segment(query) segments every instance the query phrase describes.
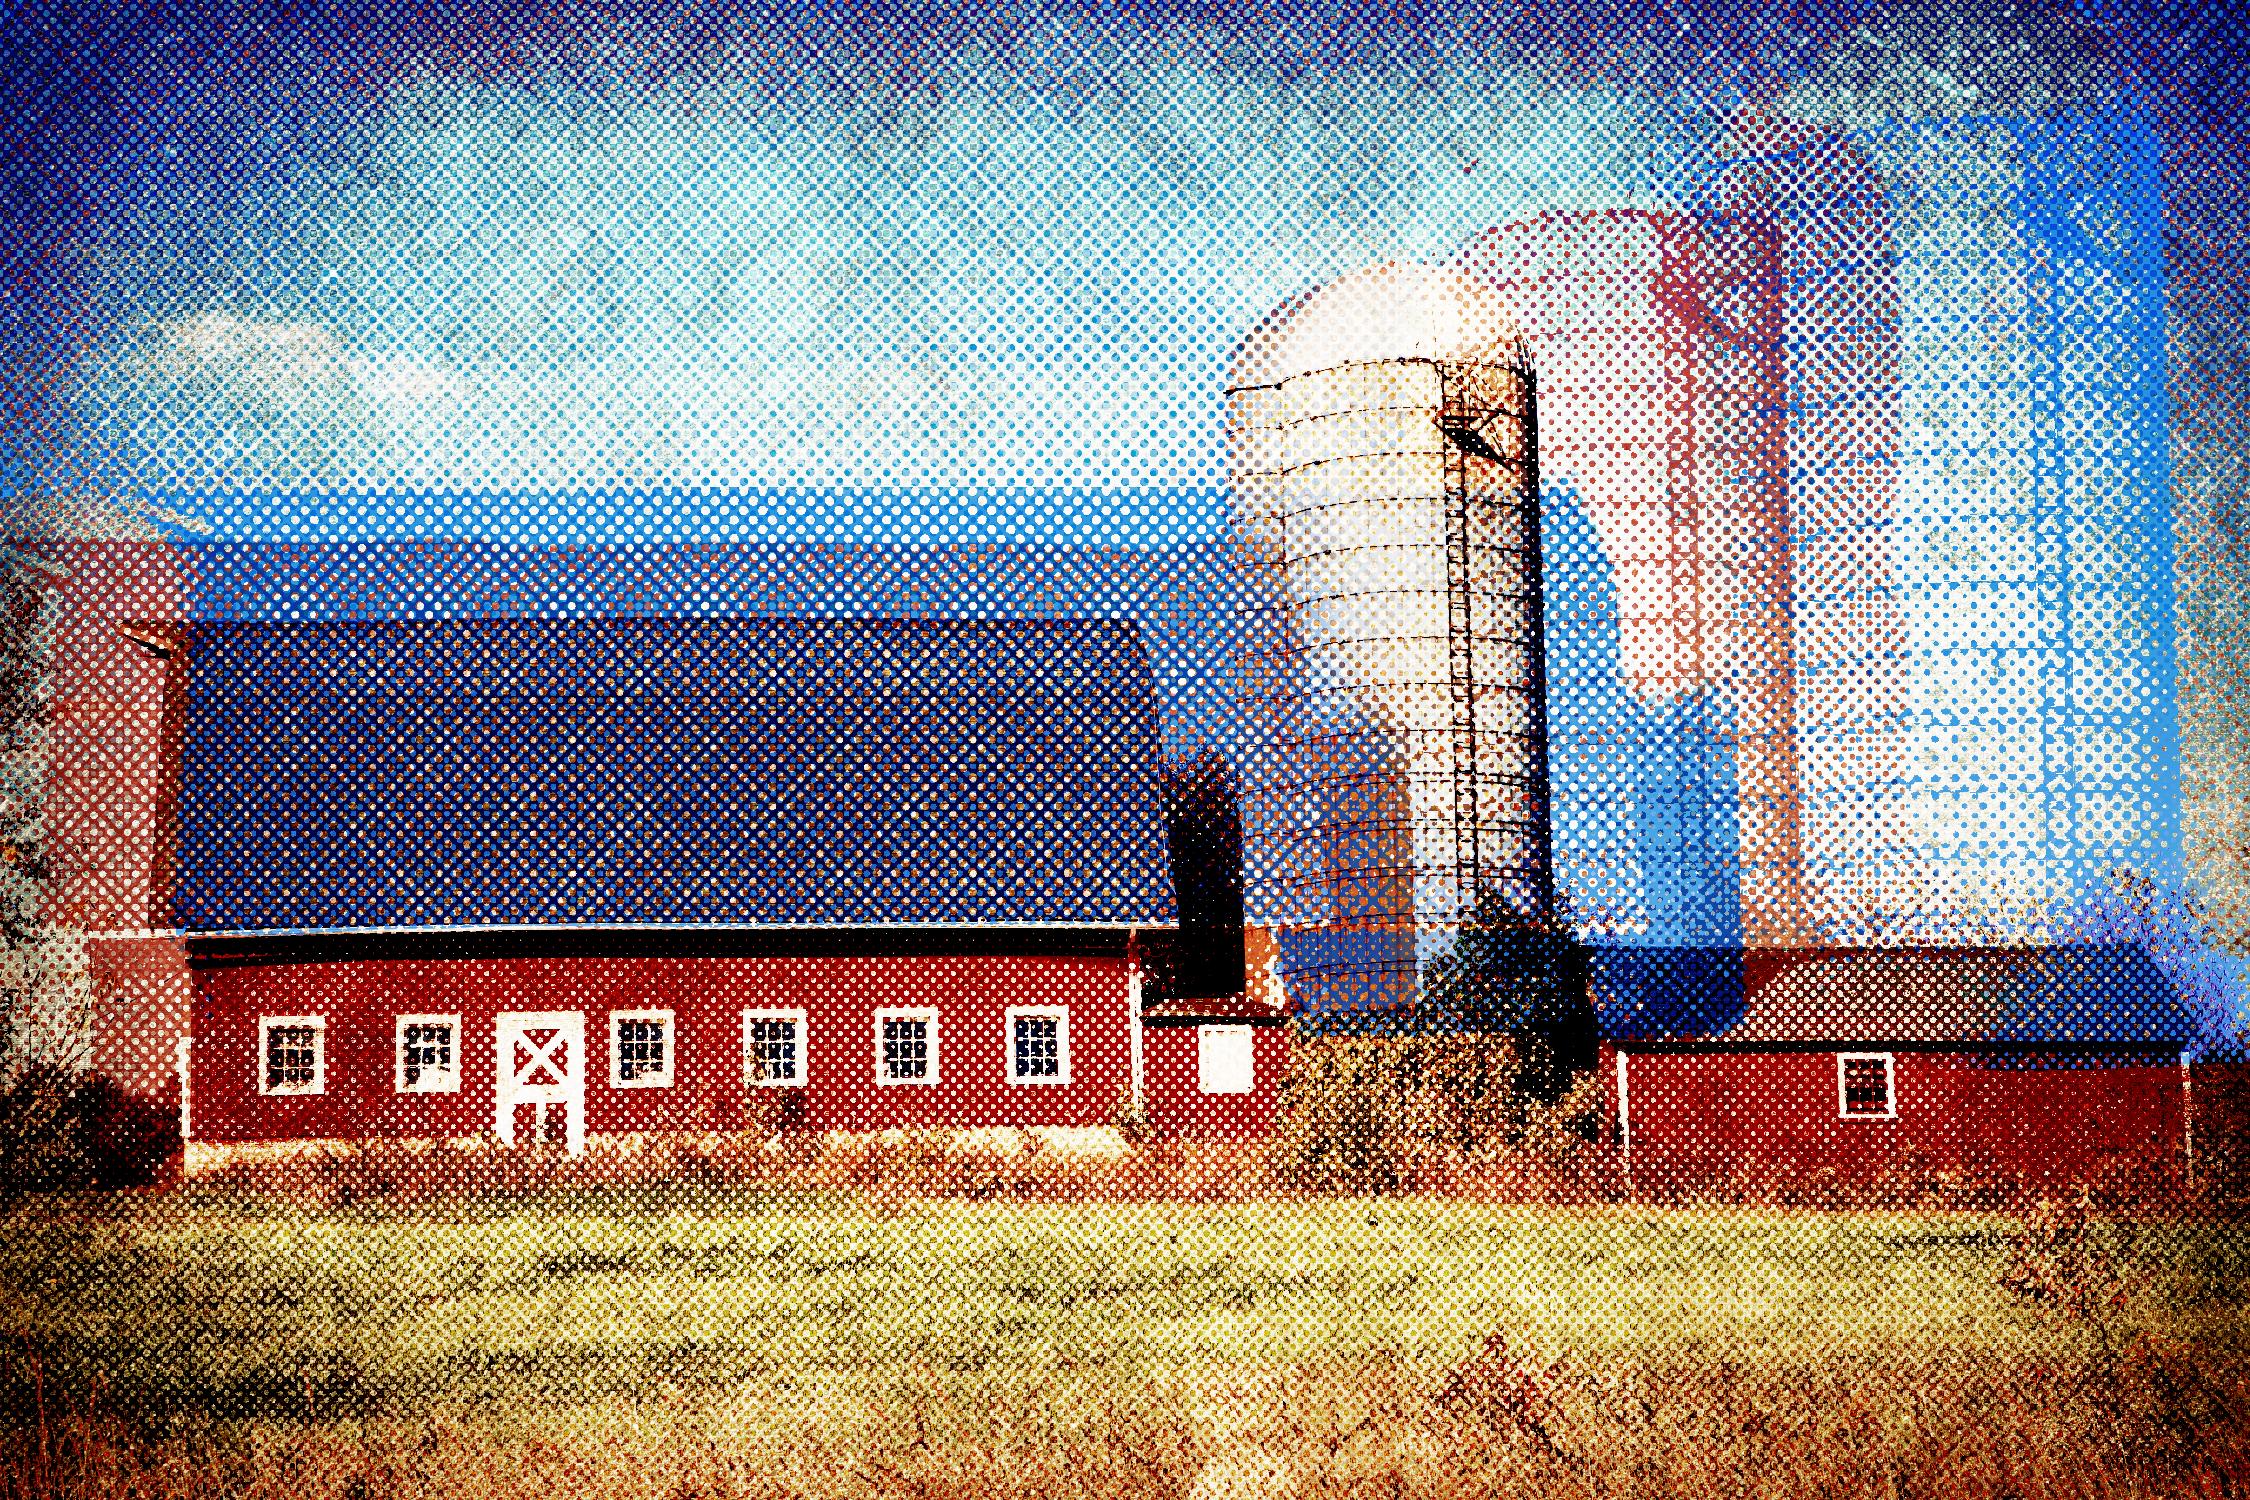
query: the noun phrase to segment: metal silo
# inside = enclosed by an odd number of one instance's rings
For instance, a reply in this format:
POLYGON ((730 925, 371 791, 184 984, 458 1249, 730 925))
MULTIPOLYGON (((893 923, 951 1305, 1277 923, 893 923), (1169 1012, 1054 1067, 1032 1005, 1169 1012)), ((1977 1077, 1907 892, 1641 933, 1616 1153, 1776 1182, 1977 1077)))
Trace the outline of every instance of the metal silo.
POLYGON ((1311 871, 1321 889, 1269 891, 1269 902, 1295 924, 1369 928, 1413 936, 1393 949, 1402 963, 1431 954, 1463 924, 1552 934, 1555 909, 1549 825, 1535 381, 1522 339, 1488 283, 1455 269, 1393 263, 1348 276, 1281 307, 1247 338, 1229 371, 1230 423, 1237 516, 1254 589, 1284 616, 1277 655, 1251 676, 1268 699, 1260 708, 1278 742, 1255 789, 1311 853, 1276 867, 1311 871), (1360 795, 1338 795, 1340 778, 1385 783, 1360 795), (1383 752, 1370 768, 1363 750, 1371 739, 1383 752))

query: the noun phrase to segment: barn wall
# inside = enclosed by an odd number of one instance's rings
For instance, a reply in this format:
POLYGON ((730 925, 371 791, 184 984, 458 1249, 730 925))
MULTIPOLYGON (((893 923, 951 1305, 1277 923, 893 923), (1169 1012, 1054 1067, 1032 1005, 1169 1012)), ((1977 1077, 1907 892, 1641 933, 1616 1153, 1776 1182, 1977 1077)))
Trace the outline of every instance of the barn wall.
POLYGON ((2199 1177, 2222 1201, 2250 1202, 2250 1061, 2200 1061, 2194 1068, 2192 1095, 2195 1165, 2199 1177))
POLYGON ((807 1088, 779 1092, 801 1099, 790 1120, 807 1128, 857 1130, 920 1126, 1089 1125, 1111 1122, 1130 1084, 1127 968, 1120 958, 932 956, 926 957, 585 958, 287 963, 198 970, 195 977, 194 1135, 203 1141, 472 1136, 492 1127, 495 1079, 495 1016, 502 1011, 581 1011, 587 1036, 586 1125, 591 1132, 732 1128, 744 1118, 740 1010, 752 1006, 803 1007, 808 1013, 807 1088), (315 1013, 327 1019, 326 1093, 313 1097, 267 1097, 257 1093, 258 1017, 315 1013), (454 1013, 463 1016, 462 1082, 458 1093, 400 1095, 394 1084, 394 1018, 401 1013, 454 1013), (609 1084, 608 1010, 666 1006, 675 1012, 677 1057, 673 1087, 620 1089, 609 1084), (1013 1003, 1070 1006, 1070 1084, 1010 1085, 1004 1061, 1005 1009, 1013 1003), (876 1084, 874 1011, 895 1004, 939 1009, 939 1082, 933 1086, 876 1084))
POLYGON ((1198 1031, 1195 1025, 1150 1025, 1144 1032, 1144 1073, 1148 1116, 1161 1134, 1206 1139, 1250 1138, 1270 1134, 1275 1127, 1279 1086, 1289 1061, 1289 1028, 1265 1024, 1253 1028, 1256 1090, 1249 1094, 1203 1094, 1199 1088, 1198 1031))
POLYGON ((51 877, 41 908, 48 921, 85 933, 85 959, 92 1000, 93 1068, 130 1092, 169 1107, 176 1103, 175 1041, 187 1034, 189 985, 179 941, 149 935, 170 927, 168 819, 178 790, 169 658, 124 633, 129 627, 158 640, 178 621, 188 583, 178 554, 162 543, 84 540, 58 543, 46 549, 60 570, 53 648, 44 832, 51 877))
POLYGON ((177 1103, 176 1042, 189 1035, 191 982, 183 946, 177 938, 90 934, 85 946, 88 976, 93 998, 93 1070, 118 1082, 126 1091, 149 1099, 177 1103))
POLYGON ((1628 1093, 1633 1168, 1650 1179, 1721 1180, 1746 1169, 1854 1171, 1914 1157, 1934 1169, 2011 1175, 2063 1185, 2098 1174, 2120 1160, 2169 1165, 2182 1150, 2184 1116, 2179 1068, 2141 1065, 1995 1066, 1967 1053, 1895 1052, 1896 1119, 1840 1119, 1834 1053, 1631 1053, 1628 1093))
POLYGON ((169 927, 167 817, 177 793, 177 754, 167 719, 170 660, 124 634, 123 627, 177 622, 187 584, 177 554, 160 543, 76 542, 52 548, 54 560, 65 569, 53 639, 50 751, 45 828, 53 879, 44 910, 51 921, 91 933, 138 932, 169 927))

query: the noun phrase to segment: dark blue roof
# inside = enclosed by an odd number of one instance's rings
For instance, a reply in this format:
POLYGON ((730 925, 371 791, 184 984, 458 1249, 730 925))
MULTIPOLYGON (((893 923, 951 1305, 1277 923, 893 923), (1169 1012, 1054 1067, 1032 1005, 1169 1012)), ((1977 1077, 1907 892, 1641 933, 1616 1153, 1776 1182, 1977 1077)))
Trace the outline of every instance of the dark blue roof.
POLYGON ((1158 747, 1151 671, 1136 627, 1115 621, 703 618, 198 624, 188 631, 176 916, 187 931, 553 923, 1160 923, 1175 920, 1156 779, 1158 747))
POLYGON ((2197 1030, 2174 985, 2141 948, 2128 944, 2071 944, 2020 948, 1746 950, 1737 948, 1603 947, 1589 951, 1589 992, 1604 1036, 1616 1041, 1805 1044, 2040 1045, 2185 1044, 2197 1030))

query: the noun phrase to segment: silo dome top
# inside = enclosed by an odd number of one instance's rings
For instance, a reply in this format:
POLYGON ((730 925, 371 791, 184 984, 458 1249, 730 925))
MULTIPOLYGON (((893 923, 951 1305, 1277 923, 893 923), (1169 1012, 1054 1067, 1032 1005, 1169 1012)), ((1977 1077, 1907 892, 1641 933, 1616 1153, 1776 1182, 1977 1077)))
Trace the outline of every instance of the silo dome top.
POLYGON ((1230 364, 1227 383, 1229 390, 1273 384, 1303 374, 1347 364, 1385 360, 1422 359, 1495 364, 1514 363, 1522 334, 1493 285, 1460 267, 1397 261, 1355 271, 1283 303, 1260 321, 1243 340, 1230 364))

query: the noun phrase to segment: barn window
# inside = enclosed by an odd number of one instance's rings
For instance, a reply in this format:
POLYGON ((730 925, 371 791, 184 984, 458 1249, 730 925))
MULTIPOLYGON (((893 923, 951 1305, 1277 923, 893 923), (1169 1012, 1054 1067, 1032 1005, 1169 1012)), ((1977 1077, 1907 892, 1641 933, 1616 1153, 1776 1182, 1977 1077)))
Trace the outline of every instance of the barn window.
POLYGON ((1889 1053, 1847 1054, 1838 1055, 1838 1076, 1840 1115, 1846 1118, 1896 1118, 1893 1058, 1889 1053))
POLYGON ((459 1017, 454 1015, 403 1015, 396 1018, 395 1049, 395 1088, 399 1093, 436 1093, 457 1092, 459 1087, 459 1017))
POLYGON ((280 1016, 260 1018, 260 1093, 266 1095, 315 1095, 325 1093, 325 1019, 319 1016, 280 1016))
POLYGON ((939 1056, 936 1010, 926 1008, 879 1009, 876 1014, 876 1059, 879 1084, 935 1084, 938 1079, 939 1056))
POLYGON ((745 1083, 752 1086, 802 1086, 806 1080, 807 1017, 802 1009, 751 1009, 743 1011, 745 1083))
POLYGON ((670 1087, 673 1082, 675 1037, 673 1012, 666 1010, 611 1011, 611 1084, 621 1088, 670 1087))
POLYGON ((1060 1006, 1010 1007, 1006 1013, 1009 1054, 1008 1073, 1011 1083, 1067 1085, 1070 1079, 1069 1060, 1068 1010, 1060 1006))
POLYGON ((1252 1027, 1240 1025, 1203 1025, 1198 1028, 1198 1079, 1200 1092, 1204 1094, 1247 1094, 1255 1091, 1255 1058, 1254 1035, 1252 1027))

